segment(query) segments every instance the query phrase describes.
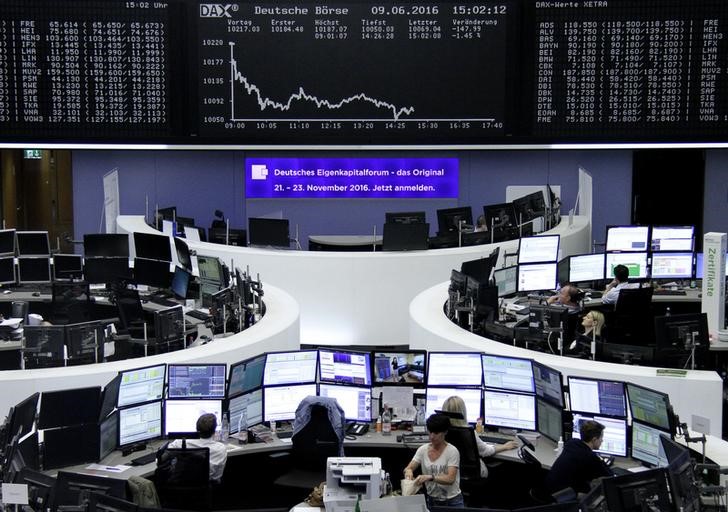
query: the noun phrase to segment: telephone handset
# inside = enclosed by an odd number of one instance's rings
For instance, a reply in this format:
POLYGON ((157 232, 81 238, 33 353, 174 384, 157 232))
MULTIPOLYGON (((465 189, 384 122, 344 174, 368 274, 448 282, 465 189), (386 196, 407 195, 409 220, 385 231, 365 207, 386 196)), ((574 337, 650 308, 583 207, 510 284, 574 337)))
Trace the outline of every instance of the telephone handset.
POLYGON ((363 423, 355 422, 348 425, 346 429, 346 433, 350 435, 358 435, 356 436, 364 435, 369 429, 369 423, 363 423))

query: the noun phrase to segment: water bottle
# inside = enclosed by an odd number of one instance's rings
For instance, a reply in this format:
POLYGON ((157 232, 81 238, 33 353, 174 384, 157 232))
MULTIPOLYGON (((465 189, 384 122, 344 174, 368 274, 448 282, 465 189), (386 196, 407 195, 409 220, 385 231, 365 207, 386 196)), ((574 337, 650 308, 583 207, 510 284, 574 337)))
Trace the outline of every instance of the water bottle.
POLYGON ((392 416, 391 412, 389 408, 385 407, 382 416, 382 435, 387 435, 385 436, 391 435, 392 425, 392 416))
POLYGON ((247 410, 248 409, 244 408, 241 413, 238 420, 238 439, 240 444, 246 444, 248 440, 247 410))
POLYGON ((558 454, 560 454, 563 450, 564 443, 563 438, 563 436, 560 436, 558 442, 557 441, 557 446, 554 451, 558 454))
POLYGON ((227 443, 229 438, 229 422, 228 418, 226 414, 224 414, 222 418, 222 421, 220 437, 220 441, 224 443, 227 443))

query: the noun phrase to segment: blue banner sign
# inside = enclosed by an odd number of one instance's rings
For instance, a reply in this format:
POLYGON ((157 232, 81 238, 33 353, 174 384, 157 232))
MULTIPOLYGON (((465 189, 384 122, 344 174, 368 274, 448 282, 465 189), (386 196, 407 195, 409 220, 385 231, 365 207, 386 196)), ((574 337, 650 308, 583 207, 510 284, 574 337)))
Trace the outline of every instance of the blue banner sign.
POLYGON ((248 158, 245 165, 247 198, 458 198, 458 158, 248 158))

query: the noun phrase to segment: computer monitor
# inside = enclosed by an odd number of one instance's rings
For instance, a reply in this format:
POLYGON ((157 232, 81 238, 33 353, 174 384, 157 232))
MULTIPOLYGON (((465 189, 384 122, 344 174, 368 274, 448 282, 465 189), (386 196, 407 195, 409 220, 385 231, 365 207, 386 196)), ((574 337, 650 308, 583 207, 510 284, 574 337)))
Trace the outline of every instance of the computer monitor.
POLYGON ((234 246, 243 247, 247 246, 247 230, 243 229, 209 228, 208 233, 208 240, 210 243, 223 244, 234 246))
POLYGON ((454 269, 451 271, 449 291, 451 293, 457 293, 464 297, 467 292, 467 282, 468 278, 467 275, 454 269))
POLYGON ((15 284, 17 281, 16 271, 15 258, 11 256, 8 257, 0 258, 0 284, 15 284))
POLYGON ((48 235, 48 231, 16 231, 16 243, 18 254, 18 256, 50 256, 50 248, 48 235))
POLYGON ((18 259, 18 283, 23 284, 28 284, 47 283, 51 282, 50 263, 50 258, 46 257, 22 257, 18 259))
POLYGON ((666 316, 656 316, 654 320, 655 338, 655 353, 661 364, 682 363, 681 368, 693 352, 693 345, 695 349, 695 362, 699 366, 710 347, 707 319, 707 313, 688 313, 666 316))
POLYGON ((2 229, 0 232, 0 256, 14 256, 16 252, 15 240, 16 238, 15 229, 2 229))
POLYGON ((156 218, 164 220, 174 220, 176 217, 176 206, 169 206, 171 207, 157 208, 156 211, 156 218))
POLYGON ((539 236, 522 237, 519 241, 518 260, 518 264, 531 263, 557 262, 558 258, 560 235, 543 235, 539 236))
POLYGON ((170 343, 183 340, 185 333, 185 324, 183 307, 179 305, 159 310, 154 311, 154 332, 156 343, 170 343))
POLYGON ((457 207, 437 210, 438 228, 438 235, 441 236, 448 233, 457 233, 461 230, 463 225, 472 227, 473 221, 472 208, 468 206, 466 207, 457 207))
POLYGON ((565 404, 563 390, 563 378, 561 372, 536 361, 533 361, 532 365, 535 387, 535 392, 537 396, 558 406, 563 409, 565 404))
POLYGON ((315 350, 307 351, 285 352, 275 352, 266 354, 266 358, 263 382, 264 386, 274 385, 307 383, 308 382, 316 382, 317 357, 319 353, 315 350))
POLYGON ((308 396, 317 396, 317 385, 313 384, 296 384, 280 386, 266 387, 263 388, 264 398, 264 421, 285 421, 294 419, 296 410, 301 401, 308 396))
POLYGON ((518 265, 518 292, 526 292, 552 290, 556 289, 557 279, 557 263, 537 263, 518 265))
POLYGON ((363 386, 367 386, 371 385, 371 359, 369 353, 357 352, 353 352, 331 349, 319 349, 319 374, 320 382, 330 382, 363 386))
POLYGON ((85 258, 100 257, 123 257, 128 259, 129 255, 129 236, 126 234, 85 234, 83 240, 85 258))
POLYGON ((485 205, 483 208, 487 227, 489 231, 494 230, 504 230, 510 228, 516 228, 518 225, 518 221, 516 212, 513 202, 509 203, 504 203, 489 205, 485 205))
POLYGON ((193 271, 192 259, 189 247, 187 243, 184 239, 175 236, 174 241, 178 264, 189 272, 193 271))
POLYGON ((545 215, 545 200, 543 195, 543 191, 539 191, 514 199, 513 204, 519 219, 523 223, 545 215))
POLYGON ((494 270, 493 275, 498 291, 498 296, 502 297, 515 294, 518 290, 518 266, 513 266, 494 270))
POLYGON ((645 366, 653 365, 655 361, 655 350, 654 346, 647 346, 613 343, 596 343, 596 359, 600 361, 624 364, 635 364, 645 366))
POLYGON ((611 279, 614 275, 614 267, 621 264, 628 268, 630 279, 646 279, 648 276, 648 254, 644 252, 607 253, 605 259, 605 275, 607 279, 611 279))
POLYGON ((263 389, 256 389, 256 390, 230 398, 228 402, 228 413, 229 417, 230 433, 236 433, 240 431, 244 425, 248 427, 259 424, 263 422, 263 389))
POLYGON ((395 251, 424 250, 428 249, 429 223, 386 223, 383 228, 382 251, 395 251))
POLYGON ((481 353, 450 352, 429 352, 427 386, 482 386, 482 373, 481 353))
POLYGON ((483 370, 484 382, 486 388, 492 388, 515 391, 534 393, 535 389, 532 362, 530 359, 484 354, 481 357, 483 370))
POLYGON ((460 271, 467 276, 476 280, 482 283, 490 283, 491 275, 496 264, 500 248, 496 246, 496 249, 488 256, 464 262, 461 265, 460 271))
POLYGON ((633 420, 632 425, 632 435, 631 454, 632 458, 652 466, 658 466, 662 467, 667 466, 668 462, 660 439, 663 434, 669 437, 669 432, 654 427, 643 423, 639 421, 633 420))
POLYGON ((204 414, 214 414, 217 420, 217 431, 220 431, 222 423, 222 400, 202 399, 188 399, 184 400, 168 399, 165 402, 164 413, 165 418, 164 423, 164 432, 166 437, 171 438, 183 438, 198 437, 196 426, 197 420, 204 414))
POLYGON ((99 444, 99 428, 97 423, 91 423, 59 428, 47 429, 43 431, 43 466, 45 470, 64 467, 91 462, 96 462, 100 453, 99 444))
POLYGON ((580 429, 583 422, 588 421, 595 421, 605 426, 602 443, 599 449, 594 451, 598 453, 623 457, 627 457, 628 439, 628 432, 626 419, 579 413, 573 413, 573 424, 572 438, 581 439, 580 434, 580 429))
POLYGON ((563 409, 537 397, 536 401, 537 413, 537 431, 554 442, 563 441, 563 409))
POLYGON ((510 392, 485 389, 483 393, 483 416, 485 425, 495 427, 534 431, 536 430, 536 413, 535 396, 510 392))
POLYGON ((694 226, 652 226, 650 247, 652 252, 672 251, 687 252, 692 252, 694 249, 694 226))
MULTIPOLYGON (((695 275, 696 279, 703 279, 704 252, 696 253, 696 258, 695 275)), ((726 261, 725 270, 726 277, 728 277, 728 253, 726 253, 725 258, 726 261)))
MULTIPOLYGON (((92 492, 89 497, 87 512, 139 512, 139 507, 136 503, 120 498, 92 492)), ((163 512, 161 508, 159 512, 163 512)))
POLYGON ((688 448, 673 441, 669 437, 662 435, 660 439, 662 444, 663 449, 668 461, 668 473, 670 484, 670 488, 674 503, 679 510, 686 512, 696 512, 701 509, 700 484, 697 480, 694 471, 693 463, 688 448))
POLYGON ((668 485, 667 471, 664 467, 650 470, 608 478, 602 480, 603 491, 607 502, 607 510, 617 512, 639 512, 643 510, 648 496, 650 505, 653 509, 667 512, 675 510, 671 503, 668 485))
POLYGON ((649 245, 649 226, 608 226, 606 236, 606 252, 618 251, 619 252, 644 252, 648 251, 649 245))
POLYGON ((620 417, 626 417, 626 407, 625 386, 624 382, 603 380, 569 376, 568 380, 570 404, 570 409, 574 411, 620 417))
POLYGON ((215 257, 198 255, 198 264, 200 283, 200 290, 202 297, 203 305, 210 306, 210 296, 224 287, 224 274, 223 267, 219 259, 215 257))
POLYGON ((53 502, 54 510, 61 506, 81 506, 88 501, 91 493, 98 493, 112 496, 123 499, 126 495, 126 479, 115 478, 62 471, 58 472, 53 502))
POLYGON ((651 257, 651 279, 690 279, 693 275, 693 262, 694 256, 692 252, 680 253, 653 253, 651 257))
POLYGON ((81 255, 71 254, 56 254, 53 258, 53 280, 79 280, 83 278, 83 259, 81 255))
POLYGON ((266 358, 267 356, 264 354, 259 356, 235 363, 231 365, 227 391, 227 396, 231 398, 240 394, 246 393, 263 385, 263 377, 266 358))
POLYGON ((108 416, 115 410, 118 399, 119 390, 121 379, 121 374, 118 374, 104 386, 102 398, 99 415, 99 421, 103 421, 108 416))
POLYGON ((44 429, 71 426, 82 424, 97 423, 99 415, 101 400, 101 386, 49 391, 44 391, 41 397, 38 421, 38 429, 44 429))
POLYGON ((394 385, 421 386, 425 384, 426 366, 426 353, 422 351, 392 352, 382 352, 374 351, 373 378, 374 385, 394 385))
POLYGON ((170 272, 170 263, 166 261, 153 260, 140 258, 134 258, 134 282, 139 285, 144 285, 152 287, 168 289, 171 285, 172 275, 170 272))
POLYGON ((290 242, 289 225, 289 219, 248 218, 248 232, 250 245, 255 246, 289 247, 290 242))
POLYGON ((184 269, 177 266, 175 269, 170 287, 176 298, 182 300, 187 298, 190 282, 193 278, 191 273, 184 269))
POLYGON ((605 253, 574 255, 568 257, 568 274, 562 277, 561 272, 559 272, 559 282, 565 282, 576 283, 600 281, 605 279, 605 253))
POLYGON ((414 224, 419 223, 423 224, 426 223, 426 212, 422 211, 415 211, 411 212, 385 212, 385 223, 388 224, 392 223, 401 224, 414 224))
POLYGON ((224 362, 220 364, 169 364, 168 369, 168 398, 194 398, 221 399, 225 397, 225 386, 227 366, 224 362))
POLYGON ((371 402, 371 387, 329 384, 323 383, 319 385, 319 396, 334 398, 344 411, 346 420, 349 420, 370 423, 372 419, 371 402))
POLYGON ((99 455, 97 460, 101 461, 113 452, 118 446, 117 444, 119 436, 118 432, 119 428, 119 416, 117 412, 113 413, 103 420, 99 422, 99 455))
POLYGON ((119 439, 118 446, 122 447, 133 444, 144 442, 162 437, 162 416, 162 400, 157 400, 151 402, 119 409, 119 439))
POLYGON ((656 427, 669 432, 672 428, 670 416, 670 405, 669 396, 665 393, 631 383, 626 383, 627 394, 632 418, 639 421, 656 427))
POLYGON ((466 407, 467 415, 466 422, 474 424, 481 416, 481 411, 482 397, 480 388, 446 387, 432 387, 428 386, 426 392, 426 410, 425 414, 427 418, 436 411, 441 410, 446 399, 453 396, 458 396, 462 398, 466 407))
POLYGON ((58 326, 24 326, 24 348, 25 368, 57 367, 65 365, 64 351, 65 339, 65 327, 62 325, 58 326))
POLYGON ((134 239, 135 253, 136 258, 140 258, 165 261, 170 262, 172 261, 171 253, 170 236, 160 235, 151 233, 135 232, 133 235, 134 239))
POLYGON ((12 409, 12 413, 9 422, 9 428, 6 439, 10 440, 17 435, 21 438, 30 433, 33 429, 36 417, 37 409, 40 393, 36 392, 17 404, 12 409))
POLYGON ((34 510, 48 510, 53 500, 53 493, 56 483, 56 478, 34 469, 27 467, 23 467, 18 473, 13 483, 20 484, 24 484, 28 486, 28 504, 34 510))
POLYGON ((569 314, 569 309, 565 306, 542 304, 543 305, 533 304, 529 306, 529 316, 528 323, 529 331, 534 334, 538 334, 551 331, 559 328, 566 330, 564 327, 569 314))
POLYGON ((162 399, 164 390, 166 368, 165 364, 164 364, 122 371, 118 394, 117 407, 121 408, 127 406, 162 399))
POLYGON ((90 258, 86 257, 84 261, 84 275, 88 283, 110 283, 122 279, 131 279, 132 275, 132 270, 129 266, 129 261, 127 257, 98 257, 90 258))

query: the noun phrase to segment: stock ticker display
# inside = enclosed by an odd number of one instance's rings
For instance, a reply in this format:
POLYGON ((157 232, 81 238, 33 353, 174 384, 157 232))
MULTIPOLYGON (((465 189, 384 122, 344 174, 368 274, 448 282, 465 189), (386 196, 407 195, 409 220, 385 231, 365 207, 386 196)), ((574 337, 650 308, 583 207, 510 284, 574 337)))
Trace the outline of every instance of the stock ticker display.
POLYGON ((407 2, 381 1, 328 3, 323 1, 203 3, 190 0, 147 1, 91 0, 4 0, 0 14, 0 142, 132 143, 196 145, 406 145, 498 145, 621 142, 722 142, 728 129, 727 52, 728 4, 719 0, 538 0, 407 2))

